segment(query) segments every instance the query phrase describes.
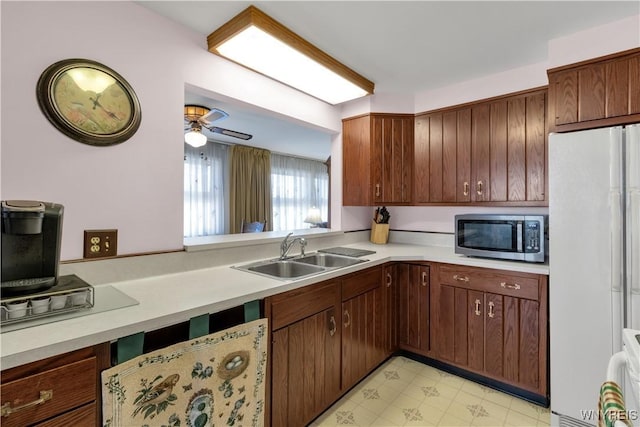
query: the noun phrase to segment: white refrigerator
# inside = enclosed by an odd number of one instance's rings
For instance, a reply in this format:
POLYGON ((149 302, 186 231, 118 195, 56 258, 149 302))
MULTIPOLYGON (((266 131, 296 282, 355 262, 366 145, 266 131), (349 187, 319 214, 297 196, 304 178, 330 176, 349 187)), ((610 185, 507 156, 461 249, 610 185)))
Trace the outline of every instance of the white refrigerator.
MULTIPOLYGON (((597 405, 600 387, 606 379, 606 369, 611 356, 622 349, 622 332, 624 327, 640 330, 640 124, 549 135, 549 237, 550 377, 551 425, 570 426, 597 425, 597 405)), ((626 405, 637 404, 635 398, 625 391, 626 405)))

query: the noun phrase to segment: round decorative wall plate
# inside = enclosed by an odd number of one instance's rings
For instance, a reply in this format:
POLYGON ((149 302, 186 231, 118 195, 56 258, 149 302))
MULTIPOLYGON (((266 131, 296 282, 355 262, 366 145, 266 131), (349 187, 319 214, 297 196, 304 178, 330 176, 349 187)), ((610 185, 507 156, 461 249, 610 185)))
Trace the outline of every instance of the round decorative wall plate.
POLYGON ((38 81, 36 90, 39 106, 50 122, 59 130, 68 136, 82 143, 99 146, 106 146, 121 143, 130 138, 138 129, 141 119, 141 111, 139 101, 134 91, 125 79, 112 69, 95 61, 84 59, 67 59, 52 64, 43 72, 38 81))

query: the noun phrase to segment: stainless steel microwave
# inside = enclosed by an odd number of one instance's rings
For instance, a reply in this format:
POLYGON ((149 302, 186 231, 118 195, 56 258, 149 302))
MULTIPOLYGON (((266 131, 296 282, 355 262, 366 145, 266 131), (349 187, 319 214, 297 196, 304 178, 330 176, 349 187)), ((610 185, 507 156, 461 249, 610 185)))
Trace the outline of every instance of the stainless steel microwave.
POLYGON ((472 256, 531 262, 544 262, 548 252, 547 215, 511 215, 489 214, 464 214, 455 216, 455 253, 472 256))

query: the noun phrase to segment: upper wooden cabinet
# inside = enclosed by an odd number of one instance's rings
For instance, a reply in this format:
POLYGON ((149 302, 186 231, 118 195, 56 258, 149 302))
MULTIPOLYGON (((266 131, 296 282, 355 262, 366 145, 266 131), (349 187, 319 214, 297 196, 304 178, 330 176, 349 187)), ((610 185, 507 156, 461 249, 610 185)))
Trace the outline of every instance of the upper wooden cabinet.
POLYGON ((471 168, 471 108, 462 108, 435 113, 419 115, 415 117, 414 170, 414 203, 445 203, 470 202, 471 168))
POLYGON ((550 130, 560 132, 637 122, 640 118, 640 49, 634 49, 615 54, 548 70, 549 86, 549 112, 550 130))
POLYGON ((384 204, 407 204, 411 203, 412 188, 414 116, 410 114, 391 114, 373 113, 369 115, 360 116, 343 120, 343 206, 364 206, 384 204))
POLYGON ((546 190, 546 89, 537 89, 455 107, 419 114, 415 120, 414 204, 481 204, 513 206, 547 205, 546 190))

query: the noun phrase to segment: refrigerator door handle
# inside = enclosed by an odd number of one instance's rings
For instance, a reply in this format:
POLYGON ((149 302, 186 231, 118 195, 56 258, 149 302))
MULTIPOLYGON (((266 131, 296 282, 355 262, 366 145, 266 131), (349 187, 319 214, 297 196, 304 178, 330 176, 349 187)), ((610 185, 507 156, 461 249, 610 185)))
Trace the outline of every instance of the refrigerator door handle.
MULTIPOLYGON (((627 236, 628 242, 627 246, 628 282, 630 286, 631 293, 640 295, 640 239, 638 235, 640 232, 640 190, 629 191, 628 216, 629 223, 627 236)), ((640 306, 636 309, 640 310, 640 306)))
POLYGON ((611 279, 611 287, 612 291, 622 291, 622 280, 623 262, 622 207, 622 198, 620 192, 616 190, 609 192, 611 221, 610 223, 611 245, 611 279))

